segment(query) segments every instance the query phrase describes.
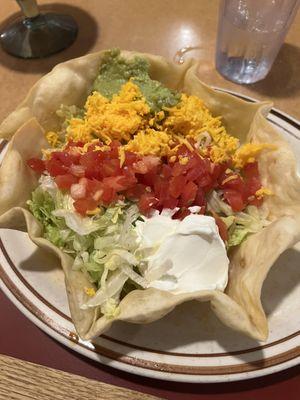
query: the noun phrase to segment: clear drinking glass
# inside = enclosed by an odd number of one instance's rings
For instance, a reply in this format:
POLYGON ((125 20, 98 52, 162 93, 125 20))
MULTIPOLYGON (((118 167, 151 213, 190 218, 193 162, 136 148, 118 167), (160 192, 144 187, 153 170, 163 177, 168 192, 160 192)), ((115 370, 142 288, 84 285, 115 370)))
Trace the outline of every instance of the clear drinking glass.
POLYGON ((269 71, 278 53, 299 6, 300 0, 220 0, 219 20, 216 53, 216 68, 225 78, 235 82, 247 84, 256 82, 265 78, 269 71))
POLYGON ((17 0, 24 16, 18 19, 8 26, 1 32, 0 39, 1 44, 4 50, 15 56, 23 58, 41 58, 60 51, 69 46, 73 43, 77 35, 78 29, 77 24, 72 16, 48 12, 43 14, 39 12, 36 0, 17 0))

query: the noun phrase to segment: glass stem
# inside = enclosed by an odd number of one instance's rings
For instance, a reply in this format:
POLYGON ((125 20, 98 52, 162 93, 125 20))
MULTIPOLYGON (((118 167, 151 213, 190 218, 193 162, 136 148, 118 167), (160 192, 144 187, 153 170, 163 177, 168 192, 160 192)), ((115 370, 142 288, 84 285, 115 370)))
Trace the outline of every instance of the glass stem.
POLYGON ((36 0, 17 0, 17 2, 19 5, 26 18, 31 18, 35 17, 39 15, 39 12, 36 0))

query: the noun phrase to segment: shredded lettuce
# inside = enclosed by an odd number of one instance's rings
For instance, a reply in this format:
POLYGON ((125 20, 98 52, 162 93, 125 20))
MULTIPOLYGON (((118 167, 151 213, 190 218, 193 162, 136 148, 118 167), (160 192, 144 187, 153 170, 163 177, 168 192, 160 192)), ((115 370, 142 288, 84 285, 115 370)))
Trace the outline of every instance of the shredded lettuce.
POLYGON ((222 213, 226 215, 227 216, 233 215, 233 212, 231 208, 228 204, 224 202, 216 191, 212 191, 208 198, 208 211, 210 211, 214 212, 218 214, 222 213))
POLYGON ((104 287, 100 287, 94 296, 86 303, 80 308, 85 309, 91 307, 100 306, 104 304, 111 298, 117 294, 120 293, 124 285, 128 278, 126 274, 121 271, 116 271, 111 275, 107 281, 106 285, 104 287))
POLYGON ((208 198, 208 209, 210 212, 218 214, 225 224, 228 230, 229 237, 227 243, 227 249, 240 244, 247 238, 249 234, 255 233, 259 231, 268 224, 266 217, 262 208, 259 209, 254 206, 249 206, 242 212, 234 213, 229 205, 222 200, 222 194, 215 191, 213 191, 208 198))
POLYGON ((107 208, 102 207, 97 215, 89 217, 83 217, 76 212, 73 206, 73 199, 67 194, 61 193, 50 176, 43 176, 40 180, 40 185, 32 194, 32 198, 28 203, 29 208, 32 213, 42 224, 44 228, 44 237, 74 258, 73 269, 83 271, 88 274, 90 281, 98 289, 95 296, 93 296, 82 308, 100 306, 102 310, 108 316, 115 315, 122 290, 128 291, 138 287, 146 287, 147 283, 137 268, 139 261, 134 254, 138 246, 134 223, 140 218, 137 206, 129 202, 119 202, 107 208))
POLYGON ((247 237, 250 234, 258 232, 265 227, 269 223, 266 218, 263 211, 254 206, 248 206, 245 211, 237 213, 233 216, 221 217, 228 229, 229 237, 227 244, 228 248, 241 244, 247 237))

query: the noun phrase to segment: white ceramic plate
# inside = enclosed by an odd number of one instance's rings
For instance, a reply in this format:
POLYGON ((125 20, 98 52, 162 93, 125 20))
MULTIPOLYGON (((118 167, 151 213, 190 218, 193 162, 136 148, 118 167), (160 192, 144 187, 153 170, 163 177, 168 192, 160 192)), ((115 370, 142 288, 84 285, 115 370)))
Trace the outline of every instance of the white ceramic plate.
MULTIPOLYGON (((0 230, 0 266, 1 288, 21 312, 48 334, 72 349, 92 359, 119 369, 140 375, 167 380, 186 382, 222 382, 246 379, 274 373, 297 364, 300 360, 300 321, 299 317, 300 295, 300 244, 294 248, 287 251, 277 261, 264 284, 262 298, 264 307, 268 315, 270 334, 267 342, 262 343, 246 338, 222 325, 212 313, 206 303, 191 302, 180 306, 164 318, 156 322, 143 326, 118 322, 106 333, 92 343, 78 339, 71 321, 67 303, 62 270, 58 266, 56 260, 36 247, 28 238, 25 233, 7 230, 0 230)), ((300 122, 277 110, 272 110, 268 118, 283 134, 293 147, 298 160, 298 167, 300 171, 300 122)))

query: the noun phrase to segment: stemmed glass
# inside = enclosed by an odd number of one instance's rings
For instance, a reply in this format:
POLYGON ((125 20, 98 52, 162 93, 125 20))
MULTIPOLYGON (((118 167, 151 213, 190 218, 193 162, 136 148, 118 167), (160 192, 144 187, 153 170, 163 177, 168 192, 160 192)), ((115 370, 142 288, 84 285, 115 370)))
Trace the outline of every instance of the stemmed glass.
POLYGON ((15 56, 23 58, 41 58, 62 50, 70 46, 74 41, 77 35, 78 27, 74 18, 68 15, 54 13, 50 12, 44 13, 40 13, 37 4, 36 0, 16 0, 23 12, 23 16, 15 21, 1 32, 0 39, 1 44, 4 50, 15 56))

